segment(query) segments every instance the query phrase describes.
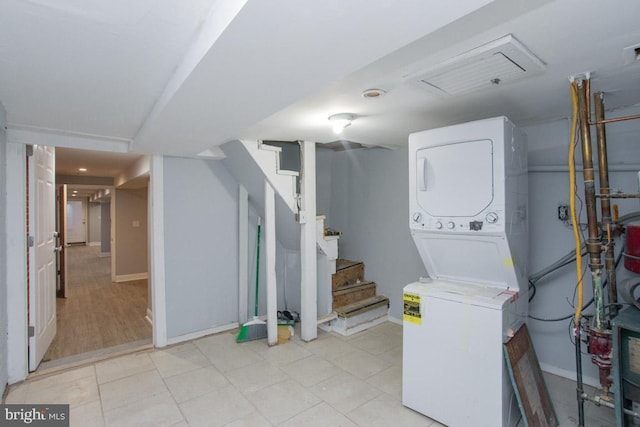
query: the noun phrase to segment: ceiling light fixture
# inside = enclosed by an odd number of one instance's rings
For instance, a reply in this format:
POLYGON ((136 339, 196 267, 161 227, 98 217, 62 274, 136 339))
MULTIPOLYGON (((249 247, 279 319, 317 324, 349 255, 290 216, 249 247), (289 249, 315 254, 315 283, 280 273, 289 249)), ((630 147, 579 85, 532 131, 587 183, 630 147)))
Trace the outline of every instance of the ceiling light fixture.
POLYGON ((77 170, 80 172, 87 172, 87 169, 82 167, 77 170))
POLYGON ((352 114, 348 113, 342 113, 338 114, 335 114, 327 118, 331 123, 334 134, 341 134, 346 127, 350 126, 353 120, 355 120, 356 116, 352 114))
POLYGON ((379 98, 385 95, 386 91, 382 89, 368 89, 364 91, 363 90, 362 95, 363 97, 368 99, 372 99, 379 98))

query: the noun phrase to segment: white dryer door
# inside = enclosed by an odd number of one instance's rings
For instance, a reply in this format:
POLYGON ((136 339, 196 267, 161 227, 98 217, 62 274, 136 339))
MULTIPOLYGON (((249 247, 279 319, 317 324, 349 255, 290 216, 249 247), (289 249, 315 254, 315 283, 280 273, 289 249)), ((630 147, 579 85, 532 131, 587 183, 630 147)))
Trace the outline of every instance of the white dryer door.
POLYGON ((424 148, 417 151, 416 180, 416 199, 420 207, 433 217, 473 217, 479 214, 493 202, 494 192, 493 140, 483 139, 424 148))

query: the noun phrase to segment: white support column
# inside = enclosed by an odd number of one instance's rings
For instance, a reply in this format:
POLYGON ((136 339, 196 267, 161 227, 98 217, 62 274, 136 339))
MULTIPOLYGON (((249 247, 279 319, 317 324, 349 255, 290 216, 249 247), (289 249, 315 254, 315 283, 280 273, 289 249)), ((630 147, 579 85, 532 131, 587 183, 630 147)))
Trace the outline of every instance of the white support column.
POLYGON ((301 258, 301 337, 304 341, 310 341, 317 338, 317 261, 316 238, 316 174, 315 143, 305 141, 301 143, 302 153, 301 194, 302 210, 300 214, 301 232, 301 240, 300 244, 301 258))
POLYGON ((151 292, 153 319, 153 343, 155 347, 164 347, 168 345, 166 310, 165 263, 164 220, 164 186, 163 182, 164 174, 163 170, 164 162, 163 156, 154 154, 151 159, 150 176, 150 191, 149 212, 150 236, 151 282, 151 292))
POLYGON ((245 187, 239 185, 239 215, 238 219, 239 239, 238 245, 239 251, 238 258, 239 262, 238 275, 238 296, 239 300, 238 311, 239 323, 244 324, 248 319, 248 312, 247 308, 248 300, 248 246, 248 221, 249 217, 248 200, 248 193, 245 187))
POLYGON ((276 237, 275 214, 275 193, 269 182, 265 180, 265 252, 267 311, 267 338, 269 346, 276 345, 278 341, 277 326, 277 294, 276 263, 276 237))

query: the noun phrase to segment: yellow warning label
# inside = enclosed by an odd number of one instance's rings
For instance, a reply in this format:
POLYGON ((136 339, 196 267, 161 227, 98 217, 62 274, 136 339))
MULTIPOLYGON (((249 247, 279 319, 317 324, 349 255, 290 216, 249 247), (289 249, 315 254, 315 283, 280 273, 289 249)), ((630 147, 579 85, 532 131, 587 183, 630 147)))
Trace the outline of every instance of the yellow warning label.
POLYGON ((422 324, 422 320, 420 308, 420 296, 415 294, 404 293, 404 312, 403 319, 404 321, 420 325, 422 324))
POLYGON ((514 262, 512 258, 504 258, 503 261, 503 265, 506 267, 514 267, 514 262))

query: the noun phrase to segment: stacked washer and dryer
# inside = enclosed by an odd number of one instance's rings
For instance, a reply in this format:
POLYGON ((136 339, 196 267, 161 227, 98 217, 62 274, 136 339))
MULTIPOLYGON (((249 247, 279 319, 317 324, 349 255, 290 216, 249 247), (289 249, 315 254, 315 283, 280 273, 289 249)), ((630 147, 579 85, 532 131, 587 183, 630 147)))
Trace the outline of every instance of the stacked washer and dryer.
POLYGON ((528 310, 527 261, 528 244, 527 207, 527 156, 524 136, 505 116, 411 134, 409 138, 410 228, 412 236, 429 276, 404 287, 402 400, 404 405, 448 426, 513 426, 520 419, 519 412, 503 354, 503 343, 525 322, 528 310))

